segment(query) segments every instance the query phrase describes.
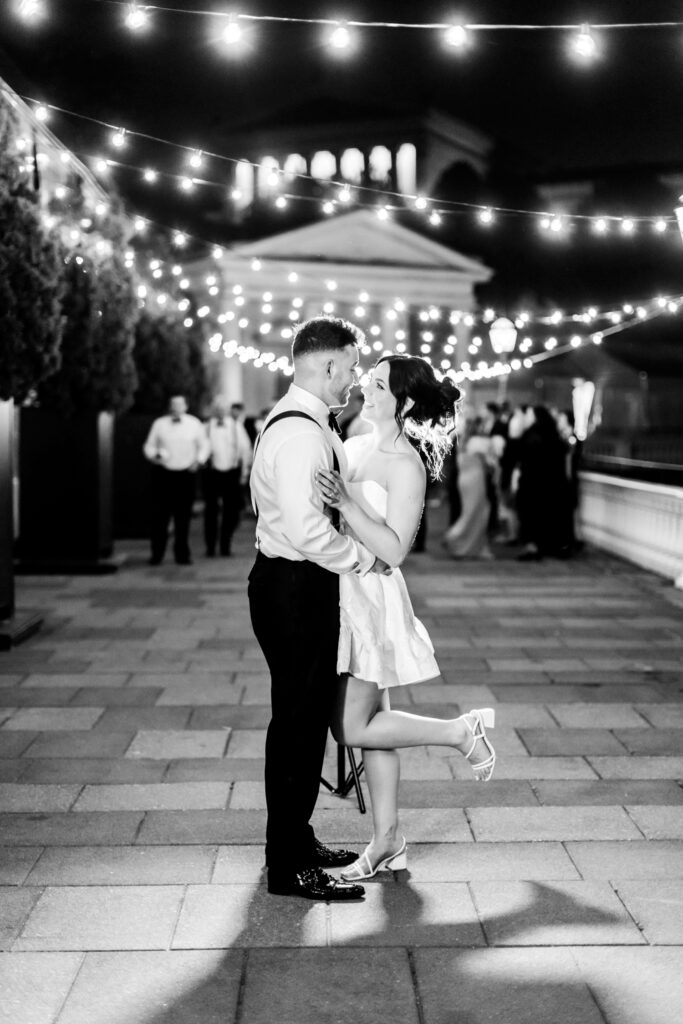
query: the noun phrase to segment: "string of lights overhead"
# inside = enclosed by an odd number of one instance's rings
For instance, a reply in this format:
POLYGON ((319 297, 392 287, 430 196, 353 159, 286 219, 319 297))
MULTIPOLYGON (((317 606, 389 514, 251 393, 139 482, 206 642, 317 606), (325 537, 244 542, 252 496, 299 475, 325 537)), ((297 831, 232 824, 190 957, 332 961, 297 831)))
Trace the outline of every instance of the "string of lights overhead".
MULTIPOLYGON (((461 202, 405 193, 332 179, 317 179, 313 175, 275 167, 269 167, 266 185, 270 192, 268 199, 277 210, 284 210, 292 203, 316 203, 326 217, 358 205, 373 208, 380 220, 387 220, 395 213, 408 209, 421 213, 432 227, 438 227, 444 216, 470 213, 483 228, 494 227, 500 218, 521 217, 534 221, 543 235, 566 238, 576 226, 586 227, 596 236, 632 237, 643 227, 663 237, 676 220, 675 215, 661 214, 646 216, 606 214, 576 214, 461 202), (322 199, 298 195, 286 190, 287 183, 294 179, 312 181, 327 187, 329 194, 322 199)), ((165 179, 174 182, 180 192, 190 196, 197 188, 208 187, 226 190, 228 200, 238 204, 245 198, 237 185, 195 174, 212 160, 233 166, 246 165, 256 172, 262 170, 262 165, 253 161, 184 145, 173 141, 112 124, 74 111, 28 97, 22 97, 32 105, 35 117, 41 123, 49 122, 52 112, 97 124, 108 133, 105 144, 112 152, 123 153, 135 138, 172 148, 182 154, 184 165, 179 172, 162 171, 100 154, 89 157, 96 173, 105 179, 114 167, 134 173, 151 186, 165 179)))
MULTIPOLYGON (((119 9, 124 24, 134 35, 151 30, 155 17, 171 15, 193 15, 217 23, 220 43, 228 49, 237 50, 247 41, 253 46, 248 30, 265 23, 312 26, 321 30, 323 43, 338 55, 351 54, 359 49, 363 32, 374 30, 404 30, 424 32, 439 36, 443 48, 462 57, 476 48, 477 37, 489 33, 560 33, 566 37, 565 44, 568 57, 583 65, 591 65, 605 55, 607 35, 626 30, 645 30, 683 28, 683 20, 659 21, 531 24, 527 23, 481 23, 464 21, 402 22, 396 21, 341 19, 260 14, 174 7, 121 0, 97 0, 103 4, 119 9)), ((50 15, 55 5, 48 0, 15 0, 15 9, 18 16, 28 24, 38 24, 50 15)))

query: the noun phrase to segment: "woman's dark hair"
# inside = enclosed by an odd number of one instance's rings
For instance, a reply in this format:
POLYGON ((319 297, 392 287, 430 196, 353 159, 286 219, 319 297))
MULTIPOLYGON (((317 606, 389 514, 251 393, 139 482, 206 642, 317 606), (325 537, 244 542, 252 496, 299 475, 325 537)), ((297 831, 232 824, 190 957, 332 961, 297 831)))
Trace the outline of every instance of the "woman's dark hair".
POLYGON ((321 316, 312 318, 304 322, 296 329, 292 345, 292 355, 293 359, 312 353, 342 350, 350 345, 364 345, 365 336, 362 330, 350 322, 341 318, 321 316))
POLYGON ((375 365, 385 362, 389 363, 389 387, 396 400, 395 420, 400 431, 405 431, 406 435, 418 442, 417 447, 425 457, 430 474, 435 481, 440 478, 444 458, 453 443, 451 435, 455 424, 456 414, 456 405, 462 396, 460 389, 447 377, 439 379, 430 363, 420 357, 405 355, 382 356, 375 365), (408 410, 404 411, 409 399, 414 403, 408 410))

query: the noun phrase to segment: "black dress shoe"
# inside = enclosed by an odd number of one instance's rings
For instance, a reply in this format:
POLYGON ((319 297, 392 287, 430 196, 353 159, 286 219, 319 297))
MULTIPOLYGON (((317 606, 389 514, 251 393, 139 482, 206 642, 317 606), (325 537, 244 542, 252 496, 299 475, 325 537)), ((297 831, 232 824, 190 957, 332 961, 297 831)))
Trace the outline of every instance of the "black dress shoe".
POLYGON ((158 566, 162 564, 162 559, 153 557, 148 559, 148 565, 153 566, 158 566))
POLYGON ((193 563, 191 558, 186 558, 184 559, 175 559, 176 565, 183 566, 191 566, 193 563))
POLYGON ((347 866, 355 862, 358 858, 358 854, 352 851, 343 849, 332 849, 327 847, 316 839, 314 843, 314 848, 311 860, 312 866, 326 869, 347 866))
POLYGON ((320 868, 307 868, 293 874, 282 875, 270 869, 268 873, 268 892, 272 894, 297 896, 311 900, 324 901, 345 901, 362 899, 366 893, 363 887, 354 883, 349 883, 335 879, 320 868))

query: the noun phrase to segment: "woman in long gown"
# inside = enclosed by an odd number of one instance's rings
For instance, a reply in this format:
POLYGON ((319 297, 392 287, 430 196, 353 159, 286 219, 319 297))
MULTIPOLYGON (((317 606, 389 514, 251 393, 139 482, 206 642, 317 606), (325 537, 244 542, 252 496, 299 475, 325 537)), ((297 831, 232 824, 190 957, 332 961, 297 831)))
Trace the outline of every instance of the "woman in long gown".
POLYGON ((466 441, 458 460, 458 483, 461 499, 461 513, 457 520, 449 527, 444 536, 444 545, 453 558, 492 558, 488 540, 488 529, 491 507, 488 494, 487 473, 487 460, 490 456, 493 442, 493 438, 472 435, 466 441))
POLYGON ((345 529, 394 569, 389 575, 340 576, 340 637, 338 657, 339 689, 332 725, 336 741, 362 749, 372 808, 373 836, 365 851, 341 876, 349 881, 373 877, 382 867, 397 870, 406 867, 406 840, 398 834, 399 748, 435 744, 457 748, 471 761, 476 779, 490 779, 496 756, 484 730, 494 723, 493 709, 476 709, 456 719, 442 720, 391 710, 388 690, 393 686, 407 685, 436 677, 439 672, 427 631, 415 616, 399 566, 408 554, 422 514, 426 482, 425 468, 405 432, 419 439, 433 474, 438 476, 460 393, 448 378, 438 381, 430 364, 415 356, 389 356, 379 359, 364 390, 363 416, 372 424, 372 433, 346 442, 349 469, 347 482, 335 471, 320 471, 317 480, 326 503, 341 511, 345 529))

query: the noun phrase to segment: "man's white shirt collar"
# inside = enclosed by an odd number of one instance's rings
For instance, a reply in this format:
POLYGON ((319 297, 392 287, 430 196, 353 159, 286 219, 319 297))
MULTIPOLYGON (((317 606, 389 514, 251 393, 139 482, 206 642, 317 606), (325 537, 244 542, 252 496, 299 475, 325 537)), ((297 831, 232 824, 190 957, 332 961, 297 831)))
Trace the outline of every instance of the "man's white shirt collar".
POLYGON ((307 390, 293 383, 289 385, 288 396, 299 404, 304 406, 312 412, 318 420, 327 426, 330 409, 327 404, 307 390))

